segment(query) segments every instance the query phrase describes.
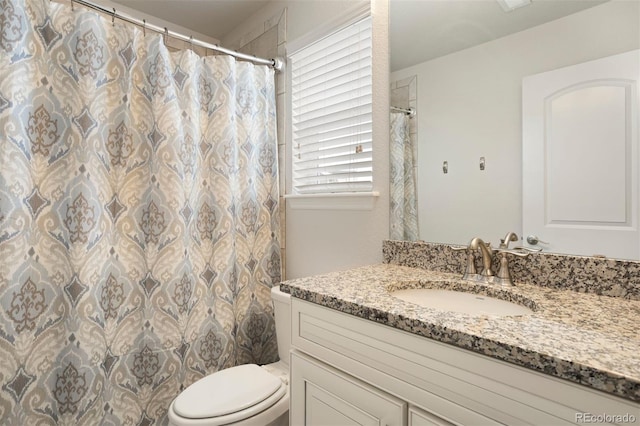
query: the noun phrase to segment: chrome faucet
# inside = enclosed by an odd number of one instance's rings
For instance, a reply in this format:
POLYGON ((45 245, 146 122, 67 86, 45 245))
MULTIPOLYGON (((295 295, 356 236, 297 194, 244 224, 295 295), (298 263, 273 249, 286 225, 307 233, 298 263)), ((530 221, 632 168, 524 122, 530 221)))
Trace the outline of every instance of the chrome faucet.
POLYGON ((473 238, 467 247, 454 248, 454 250, 465 250, 467 254, 465 273, 461 279, 474 282, 493 283, 508 286, 512 286, 513 284, 508 265, 507 253, 517 256, 523 257, 528 255, 528 251, 521 247, 515 247, 513 250, 508 248, 509 242, 514 241, 519 241, 517 235, 510 231, 501 242, 500 247, 496 250, 499 254, 499 259, 500 267, 496 276, 492 270, 493 250, 490 243, 485 243, 481 238, 477 237, 473 238), (477 251, 481 251, 483 268, 482 273, 478 273, 476 267, 476 257, 477 251))
POLYGON ((499 250, 500 249, 509 249, 509 243, 518 241, 519 239, 517 234, 513 232, 508 232, 504 238, 500 240, 499 250))
POLYGON ((467 255, 465 271, 463 275, 463 280, 474 281, 481 281, 490 282, 493 278, 494 274, 492 268, 492 250, 489 244, 485 243, 481 238, 477 237, 472 239, 467 247, 454 248, 454 250, 466 250, 467 255), (483 267, 481 274, 477 274, 476 264, 475 262, 477 250, 481 251, 483 267))
POLYGON ((489 243, 485 243, 480 237, 474 237, 469 244, 469 250, 477 250, 479 249, 482 255, 483 270, 481 275, 485 277, 492 277, 494 274, 492 270, 492 250, 489 243))

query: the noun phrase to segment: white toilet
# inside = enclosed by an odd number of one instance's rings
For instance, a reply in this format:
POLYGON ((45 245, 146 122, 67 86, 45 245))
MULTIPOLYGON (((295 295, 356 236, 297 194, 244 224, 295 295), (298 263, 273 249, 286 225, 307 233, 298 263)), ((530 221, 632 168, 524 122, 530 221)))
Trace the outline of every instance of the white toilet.
POLYGON ((260 366, 253 364, 242 365, 219 371, 203 378, 189 386, 171 402, 168 414, 170 426, 211 426, 222 425, 245 426, 289 426, 289 381, 290 317, 290 295, 281 292, 278 287, 273 287, 271 292, 274 308, 277 339, 280 361, 271 364, 260 366))

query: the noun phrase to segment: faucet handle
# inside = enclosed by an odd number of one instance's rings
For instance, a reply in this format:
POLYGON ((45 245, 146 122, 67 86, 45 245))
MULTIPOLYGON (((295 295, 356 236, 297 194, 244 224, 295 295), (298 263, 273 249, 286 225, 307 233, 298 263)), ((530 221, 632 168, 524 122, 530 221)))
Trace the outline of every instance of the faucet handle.
POLYGON ((516 247, 515 247, 511 250, 517 250, 523 252, 535 253, 543 251, 541 247, 535 248, 526 247, 522 246, 518 246, 516 247))
POLYGON ((471 250, 467 250, 467 260, 465 272, 464 274, 465 276, 477 274, 477 270, 475 260, 475 252, 471 250))
MULTIPOLYGON (((513 286, 513 282, 510 274, 508 262, 506 254, 510 252, 509 250, 497 250, 500 254, 500 268, 497 275, 497 282, 502 285, 513 286)), ((522 254, 518 254, 516 255, 522 256, 522 254)), ((528 254, 524 254, 525 257, 528 254)))
POLYGON ((522 257, 527 257, 531 252, 535 252, 539 250, 519 250, 522 249, 527 249, 523 247, 516 247, 512 249, 499 249, 497 250, 500 255, 500 268, 497 275, 497 282, 501 284, 501 285, 512 286, 514 285, 510 274, 507 256, 507 253, 517 256, 522 257))
POLYGON ((477 270, 475 262, 476 255, 474 250, 472 250, 468 247, 451 247, 452 250, 457 251, 466 251, 467 256, 465 268, 465 271, 463 275, 463 279, 468 279, 473 276, 477 275, 477 270))
POLYGON ((502 254, 510 253, 511 254, 521 257, 525 257, 529 255, 529 253, 524 251, 519 250, 518 246, 517 248, 509 249, 498 249, 497 251, 502 254))

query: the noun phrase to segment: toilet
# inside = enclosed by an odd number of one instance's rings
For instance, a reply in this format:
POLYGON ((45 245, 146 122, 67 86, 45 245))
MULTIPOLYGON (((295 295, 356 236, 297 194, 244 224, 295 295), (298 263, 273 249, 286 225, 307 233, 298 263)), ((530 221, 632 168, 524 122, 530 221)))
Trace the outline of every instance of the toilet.
POLYGON ((169 424, 175 426, 215 426, 219 425, 246 426, 289 426, 289 372, 290 324, 290 295, 280 291, 278 287, 273 287, 271 293, 274 309, 278 350, 280 361, 262 366, 251 364, 242 365, 222 370, 202 378, 188 387, 172 401, 168 412, 169 424))

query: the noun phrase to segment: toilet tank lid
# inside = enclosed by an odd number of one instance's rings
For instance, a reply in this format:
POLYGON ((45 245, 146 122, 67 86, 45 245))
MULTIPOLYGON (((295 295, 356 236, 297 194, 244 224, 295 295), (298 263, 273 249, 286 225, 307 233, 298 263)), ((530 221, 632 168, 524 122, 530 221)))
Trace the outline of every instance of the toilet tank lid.
POLYGON ((246 364, 223 370, 207 376, 197 381, 185 389, 176 399, 174 403, 174 409, 177 414, 186 418, 199 419, 223 416, 249 408, 263 401, 278 391, 283 384, 280 379, 254 364, 246 364))
POLYGON ((274 301, 278 301, 284 303, 290 303, 291 295, 287 293, 285 293, 281 291, 279 286, 273 286, 271 290, 271 296, 274 301))

